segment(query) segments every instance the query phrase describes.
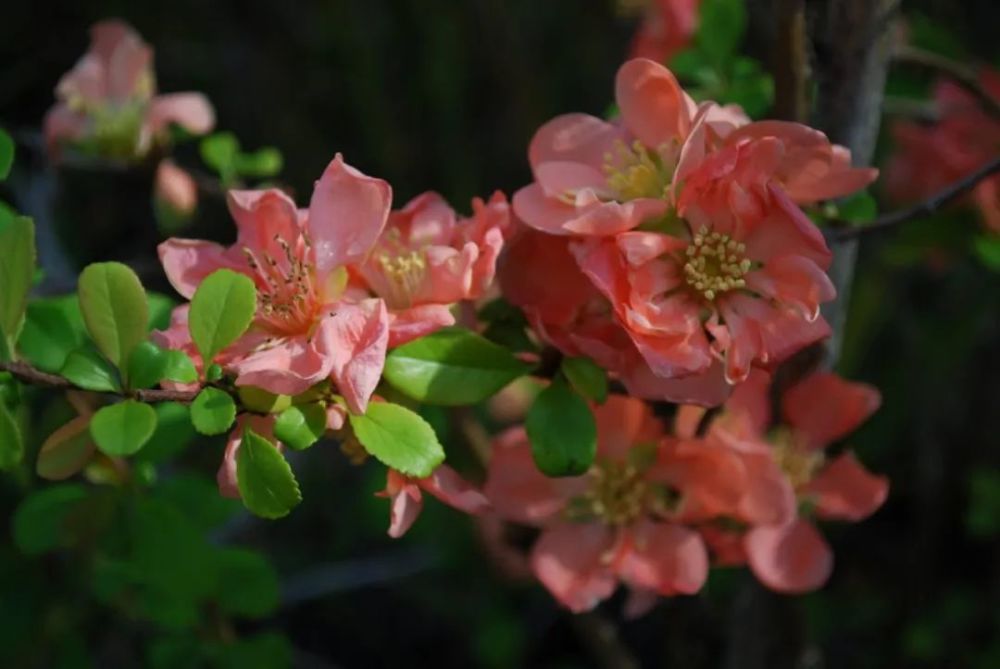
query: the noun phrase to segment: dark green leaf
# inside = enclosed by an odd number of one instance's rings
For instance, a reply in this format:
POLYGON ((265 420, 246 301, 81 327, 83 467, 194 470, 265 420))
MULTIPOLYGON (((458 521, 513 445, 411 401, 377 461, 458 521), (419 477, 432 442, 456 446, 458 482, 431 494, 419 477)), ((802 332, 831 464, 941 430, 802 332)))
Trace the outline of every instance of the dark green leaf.
POLYGON ((192 299, 189 314, 189 327, 192 338, 207 365, 211 363, 216 355, 243 334, 249 326, 256 310, 256 291, 253 281, 247 276, 224 269, 215 272, 202 281, 192 299))
POLYGON ((9 174, 14 161, 15 149, 14 142, 7 132, 0 128, 0 181, 5 180, 9 174))
POLYGON ((454 406, 472 404, 485 400, 516 378, 527 373, 528 367, 505 349, 468 330, 456 328, 448 328, 411 342, 392 351, 387 358, 384 373, 386 379, 396 388, 411 398, 431 404, 454 406))
POLYGON ((8 409, 5 402, 0 401, 0 470, 7 470, 18 464, 23 457, 24 448, 20 430, 14 417, 8 409))
POLYGON ((246 429, 237 454, 237 481, 241 497, 246 507, 252 512, 264 518, 275 519, 286 515, 302 500, 298 484, 290 467, 275 445, 251 430, 246 429))
POLYGON ((993 271, 1000 272, 1000 235, 994 233, 992 234, 979 234, 973 241, 973 248, 976 255, 984 266, 993 271))
POLYGON ((606 400, 608 392, 608 380, 606 371, 600 367, 589 358, 581 357, 564 357, 561 364, 561 370, 575 390, 588 399, 601 403, 606 400))
POLYGON ((276 573, 267 560, 257 553, 242 549, 231 548, 220 550, 216 557, 219 571, 219 583, 217 597, 220 608, 225 614, 258 618, 270 614, 277 606, 279 599, 279 587, 276 573))
POLYGON ((211 387, 206 387, 196 397, 190 408, 192 423, 197 431, 206 435, 217 435, 225 433, 231 426, 235 420, 237 409, 233 399, 227 392, 211 387))
POLYGON ((540 393, 531 407, 526 418, 525 426, 532 448, 532 453, 539 470, 549 476, 572 476, 584 474, 592 464, 596 454, 597 434, 595 419, 586 401, 573 391, 564 382, 556 381, 540 393))
POLYGON ((866 191, 862 191, 838 202, 837 205, 838 214, 841 219, 856 225, 862 225, 871 222, 877 215, 877 203, 873 196, 866 191))
POLYGON ((79 484, 59 484, 42 488, 32 493, 22 501, 13 516, 13 532, 14 542, 23 553, 30 555, 38 555, 59 547, 69 545, 72 539, 66 527, 68 516, 88 497, 87 488, 79 484))
POLYGON ((97 352, 85 346, 70 353, 59 374, 78 387, 97 392, 115 392, 121 389, 115 368, 102 356, 97 352))
POLYGON ((161 463, 173 457, 185 448, 195 437, 197 433, 193 427, 188 406, 177 403, 170 402, 157 404, 155 408, 157 415, 157 427, 153 435, 136 457, 136 462, 161 463))
POLYGON ((153 407, 133 400, 127 400, 119 403, 103 407, 93 415, 90 425, 90 432, 98 448, 109 456, 125 456, 134 454, 141 449, 152 436, 156 428, 157 415, 153 407))
POLYGON ((700 5, 699 22, 696 38, 697 45, 711 60, 716 67, 725 69, 734 54, 739 50, 746 27, 746 12, 743 0, 703 0, 700 5))
POLYGON ((18 348, 24 357, 35 366, 45 371, 57 373, 61 370, 69 353, 83 345, 87 340, 86 332, 76 295, 64 297, 34 300, 28 305, 27 314, 21 335, 18 340, 18 348))
POLYGON ((164 380, 168 380, 183 383, 193 383, 197 381, 197 371, 192 360, 182 351, 164 349, 150 342, 142 342, 133 350, 128 363, 128 375, 131 388, 152 388, 164 380))
POLYGON ((275 421, 274 432, 276 438, 287 446, 297 450, 302 450, 311 446, 321 438, 326 429, 327 418, 325 408, 318 404, 312 403, 301 405, 292 406, 282 412, 275 421))
POLYGON ((125 367, 132 350, 146 338, 148 319, 148 307, 145 292, 139 279, 131 269, 119 263, 109 262, 89 265, 82 273, 79 279, 78 292, 81 310, 87 329, 101 353, 127 376, 125 367))
POLYGON ((355 435, 366 450, 384 464, 406 475, 422 478, 430 475, 445 458, 444 451, 432 427, 417 414, 401 406, 385 402, 372 402, 364 416, 350 415, 349 419, 355 435))
POLYGON ((13 350, 13 342, 17 341, 24 318, 28 295, 35 270, 35 248, 34 225, 30 218, 17 217, 0 232, 0 336, 6 337, 8 350, 13 350))

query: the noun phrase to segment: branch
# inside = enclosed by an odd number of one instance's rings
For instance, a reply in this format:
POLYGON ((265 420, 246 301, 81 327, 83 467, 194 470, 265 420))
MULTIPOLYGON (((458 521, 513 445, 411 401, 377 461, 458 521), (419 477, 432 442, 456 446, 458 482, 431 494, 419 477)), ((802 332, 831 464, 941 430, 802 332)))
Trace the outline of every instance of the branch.
POLYGON ((804 0, 780 0, 777 13, 778 21, 776 38, 772 50, 771 57, 775 88, 775 112, 778 117, 789 121, 803 122, 807 119, 809 108, 809 69, 807 46, 805 4, 804 0))
POLYGON ((1000 120, 1000 103, 980 82, 975 69, 953 60, 935 53, 907 46, 898 49, 894 56, 896 62, 914 65, 938 72, 951 79, 977 98, 989 114, 1000 120))
MULTIPOLYGON (((22 382, 31 385, 59 390, 77 390, 85 392, 93 392, 75 385, 63 377, 42 371, 24 362, 0 362, 0 371, 6 371, 22 382)), ((101 394, 132 398, 147 403, 169 402, 192 403, 197 396, 199 391, 186 391, 155 389, 138 389, 129 393, 107 392, 101 394)))
MULTIPOLYGON (((888 229, 915 219, 931 215, 971 191, 982 181, 1000 172, 1000 156, 967 176, 921 202, 910 207, 886 214, 863 226, 840 227, 827 233, 830 242, 839 242, 856 238, 869 233, 888 229)), ((851 225, 842 221, 838 221, 838 225, 851 225)))

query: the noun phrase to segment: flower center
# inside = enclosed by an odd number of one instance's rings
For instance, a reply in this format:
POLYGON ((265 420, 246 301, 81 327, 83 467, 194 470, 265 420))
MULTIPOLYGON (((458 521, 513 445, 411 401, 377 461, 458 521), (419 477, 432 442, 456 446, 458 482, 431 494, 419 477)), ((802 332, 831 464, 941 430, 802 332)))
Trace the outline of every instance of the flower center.
POLYGON ((615 195, 616 199, 623 202, 641 198, 666 198, 671 176, 659 155, 647 149, 637 139, 630 147, 620 140, 616 144, 616 153, 605 153, 603 166, 608 186, 615 195))
POLYGON ((428 270, 426 255, 423 249, 414 249, 405 243, 399 228, 392 228, 385 233, 380 245, 372 259, 374 273, 366 273, 369 285, 392 308, 404 308, 412 306, 414 297, 424 281, 428 270))
POLYGON ((688 285, 701 294, 706 300, 711 301, 720 295, 731 290, 744 288, 746 284, 744 277, 751 268, 751 262, 745 255, 746 247, 726 234, 708 231, 706 227, 702 226, 686 250, 687 261, 684 265, 685 278, 688 285))
POLYGON ((302 236, 294 249, 283 239, 275 234, 274 240, 282 249, 282 257, 277 259, 265 253, 259 258, 247 247, 242 248, 249 267, 258 279, 258 316, 268 328, 278 334, 297 334, 307 332, 315 321, 321 305, 309 266, 305 260, 306 250, 310 245, 306 237, 302 236))
POLYGON ((824 462, 824 457, 822 451, 811 451, 802 446, 787 428, 781 428, 773 440, 775 460, 780 468, 786 475, 793 488, 797 489, 811 481, 824 462))
POLYGON ((638 519, 644 513, 650 488, 644 479, 642 470, 628 462, 616 462, 606 461, 595 464, 590 473, 591 479, 591 486, 581 500, 583 508, 609 525, 626 525, 638 519))

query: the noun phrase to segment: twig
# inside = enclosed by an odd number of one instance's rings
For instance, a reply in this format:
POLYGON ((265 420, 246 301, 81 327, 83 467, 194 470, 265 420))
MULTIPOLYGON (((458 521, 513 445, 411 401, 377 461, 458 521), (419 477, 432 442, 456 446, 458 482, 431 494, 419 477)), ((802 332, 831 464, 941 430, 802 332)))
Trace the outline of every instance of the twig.
POLYGON ((771 55, 775 87, 775 113, 778 118, 803 123, 807 118, 809 109, 808 86, 808 75, 809 67, 806 43, 806 21, 804 0, 779 0, 777 35, 771 55))
POLYGON ((910 64, 939 72, 951 79, 977 98, 987 112, 995 118, 1000 119, 1000 101, 982 86, 975 70, 961 63, 935 53, 908 46, 904 46, 898 49, 894 55, 895 62, 910 64))
MULTIPOLYGON (((39 370, 26 362, 0 362, 0 371, 5 371, 26 384, 58 390, 77 390, 87 392, 92 392, 75 385, 65 378, 39 370)), ((156 389, 138 389, 127 393, 121 392, 108 392, 103 394, 132 398, 147 403, 169 402, 190 403, 197 397, 198 391, 187 391, 156 389)))
MULTIPOLYGON (((1000 172, 1000 157, 997 157, 974 172, 921 202, 910 207, 886 214, 863 226, 839 227, 828 232, 827 237, 832 242, 839 242, 856 238, 866 234, 891 228, 911 220, 927 216, 936 212, 969 192, 983 180, 1000 172)), ((838 225, 846 226, 851 225, 839 220, 838 225)))

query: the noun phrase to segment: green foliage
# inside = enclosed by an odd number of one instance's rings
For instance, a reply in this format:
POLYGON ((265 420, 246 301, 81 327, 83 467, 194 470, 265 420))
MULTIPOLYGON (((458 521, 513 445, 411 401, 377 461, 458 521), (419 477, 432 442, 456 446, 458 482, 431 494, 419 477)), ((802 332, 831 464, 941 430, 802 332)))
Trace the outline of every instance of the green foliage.
POLYGON ((525 426, 531 445, 533 457, 540 471, 549 476, 574 476, 586 473, 596 456, 597 432, 595 419, 585 400, 562 381, 557 379, 540 393, 533 403, 526 417, 525 426))
POLYGON ((409 397, 428 404, 452 406, 474 404, 487 399, 513 380, 527 373, 528 367, 506 349, 470 331, 458 328, 446 328, 393 350, 387 357, 384 376, 393 386, 409 397))
POLYGON ((34 225, 30 218, 16 217, 0 231, 0 336, 5 339, 4 348, 8 353, 13 350, 23 323, 27 302, 27 298, 35 271, 35 248, 34 225))
POLYGON ((986 540, 997 537, 1000 533, 1000 473, 987 469, 980 469, 973 472, 969 482, 969 504, 965 518, 965 523, 969 533, 976 537, 986 540))
POLYGON ((40 477, 50 480, 62 480, 79 472, 87 463, 94 451, 94 445, 89 430, 90 416, 80 416, 61 427, 48 437, 40 449, 36 463, 36 472, 40 477))
POLYGON ((192 338, 207 366, 213 361, 216 355, 241 336, 248 329, 256 310, 256 291, 252 280, 244 275, 229 270, 221 269, 208 276, 199 286, 191 301, 189 316, 189 327, 192 338))
POLYGON ((429 476, 437 466, 443 462, 445 454, 432 427, 419 415, 401 406, 386 402, 372 402, 363 416, 350 415, 349 419, 355 435, 366 450, 384 464, 406 475, 421 478, 429 476))
POLYGON ((325 408, 317 403, 310 403, 290 407, 283 411, 275 421, 274 432, 277 439, 293 449, 302 450, 311 446, 321 438, 326 429, 327 418, 325 408))
POLYGON ((87 346, 71 352, 67 357, 60 374, 75 385, 84 389, 99 392, 116 392, 122 390, 115 368, 102 356, 96 351, 87 346))
POLYGON ((0 128, 0 181, 5 180, 8 176, 14 161, 15 151, 15 146, 13 140, 7 132, 0 128))
POLYGON ((110 456, 125 456, 134 454, 144 446, 152 436, 156 428, 157 412, 149 405, 133 400, 126 400, 119 403, 103 407, 93 415, 90 425, 90 432, 98 449, 110 456))
POLYGON ((699 23, 695 41, 698 47, 716 67, 722 68, 731 61, 740 48, 746 28, 746 12, 743 0, 702 0, 699 10, 699 23))
POLYGON ((292 405, 292 396, 275 394, 269 392, 263 389, 251 386, 242 386, 238 388, 238 396, 243 406, 249 410, 260 413, 280 413, 292 405))
POLYGON ((87 488, 79 484, 58 484, 41 488, 28 495, 20 504, 14 514, 12 524, 14 543, 26 555, 38 555, 72 543, 72 537, 67 527, 71 514, 87 497, 87 488))
POLYGON ((216 559, 219 569, 218 603, 221 610, 226 614, 250 617, 264 617, 275 609, 279 600, 279 588, 276 574, 267 561, 256 553, 241 549, 226 549, 219 551, 216 559))
POLYGON ((197 371, 192 360, 182 351, 164 349, 146 340, 135 347, 128 361, 128 376, 131 389, 151 388, 166 380, 184 383, 193 383, 197 381, 197 371))
POLYGON ((201 141, 200 148, 202 160, 217 173, 224 184, 233 185, 242 177, 265 179, 277 175, 283 169, 283 160, 281 152, 276 147, 264 147, 254 152, 242 152, 238 140, 235 135, 229 132, 218 132, 206 137, 201 141))
POLYGON ((14 417, 10 412, 4 401, 0 400, 0 470, 7 470, 17 465, 23 457, 24 448, 20 430, 14 417))
POLYGON ((191 405, 190 410, 191 421, 198 432, 207 435, 217 435, 225 433, 235 421, 237 410, 234 400, 227 392, 213 387, 205 387, 199 393, 191 405))
POLYGON ((479 320, 488 324, 483 333, 485 338, 515 352, 536 352, 538 347, 527 334, 528 322, 523 312, 502 298, 497 298, 485 305, 476 315, 479 320))
POLYGON ((877 217, 878 211, 877 203, 874 197, 866 191, 861 191, 835 203, 837 215, 840 219, 859 226, 869 223, 877 217))
POLYGON ((127 374, 124 368, 133 349, 146 338, 148 319, 148 306, 144 289, 139 279, 131 269, 119 263, 109 262, 91 264, 80 274, 78 290, 81 312, 88 331, 101 353, 121 370, 127 382, 127 374))
POLYGON ((607 399, 608 391, 608 380, 606 371, 600 367, 590 359, 585 357, 564 357, 561 363, 561 371, 574 389, 585 398, 601 403, 607 399))
POLYGON ((973 251, 983 266, 995 272, 1000 272, 1000 234, 994 234, 983 233, 976 236, 973 240, 973 251))
POLYGON ((31 364, 47 372, 58 373, 62 368, 69 354, 87 342, 86 330, 76 296, 59 297, 34 300, 28 305, 24 325, 18 341, 18 350, 31 364))
POLYGON ((240 495, 246 507, 255 514, 263 518, 274 519, 287 515, 302 499, 298 484, 289 465, 275 445, 252 430, 246 429, 236 457, 237 465, 237 479, 240 495))
POLYGON ((183 404, 169 402, 156 404, 155 409, 157 416, 157 425, 154 434, 143 448, 135 457, 136 462, 159 463, 165 462, 176 455, 186 447, 197 434, 192 424, 189 407, 183 404))

